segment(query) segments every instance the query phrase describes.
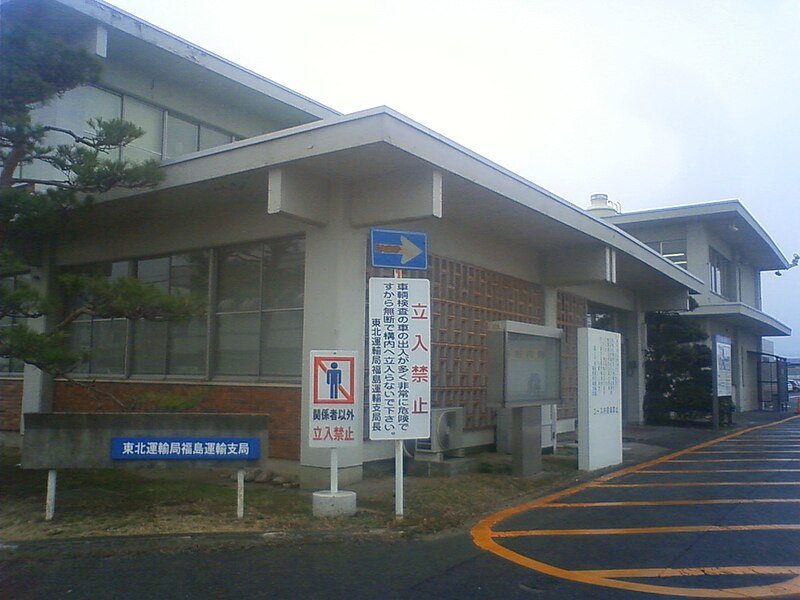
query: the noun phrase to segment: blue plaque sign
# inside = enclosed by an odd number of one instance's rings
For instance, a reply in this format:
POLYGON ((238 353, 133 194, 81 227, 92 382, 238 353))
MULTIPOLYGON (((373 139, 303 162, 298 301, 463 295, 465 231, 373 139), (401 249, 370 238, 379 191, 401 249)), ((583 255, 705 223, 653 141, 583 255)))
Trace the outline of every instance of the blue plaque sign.
POLYGON ((257 460, 260 456, 260 438, 182 437, 160 437, 139 436, 111 438, 111 459, 117 460, 257 460))

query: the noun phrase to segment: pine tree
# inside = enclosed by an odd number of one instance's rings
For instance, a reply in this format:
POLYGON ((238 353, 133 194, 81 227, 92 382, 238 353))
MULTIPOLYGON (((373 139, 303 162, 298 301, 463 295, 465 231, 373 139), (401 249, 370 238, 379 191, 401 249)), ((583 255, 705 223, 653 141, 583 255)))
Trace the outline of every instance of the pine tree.
MULTIPOLYGON (((121 149, 143 135, 143 129, 120 119, 91 119, 88 123, 89 135, 34 121, 32 112, 75 88, 96 82, 102 69, 99 60, 80 47, 71 46, 27 26, 4 19, 0 24, 0 279, 30 272, 40 261, 44 247, 57 241, 65 223, 92 205, 93 195, 117 188, 153 188, 163 179, 157 160, 135 163, 120 159, 121 149), (31 165, 48 165, 55 176, 42 179, 26 176, 31 165), (53 145, 47 141, 55 134, 69 143, 53 145)), ((61 277, 58 288, 79 302, 65 315, 58 297, 48 297, 26 279, 17 277, 14 287, 0 286, 0 347, 0 357, 17 359, 55 375, 65 375, 86 357, 68 349, 68 331, 70 324, 83 315, 158 320, 187 317, 203 309, 194 300, 174 297, 129 278, 111 281, 100 277, 73 275, 61 277), (44 334, 30 329, 24 321, 47 315, 54 316, 57 324, 44 334)))

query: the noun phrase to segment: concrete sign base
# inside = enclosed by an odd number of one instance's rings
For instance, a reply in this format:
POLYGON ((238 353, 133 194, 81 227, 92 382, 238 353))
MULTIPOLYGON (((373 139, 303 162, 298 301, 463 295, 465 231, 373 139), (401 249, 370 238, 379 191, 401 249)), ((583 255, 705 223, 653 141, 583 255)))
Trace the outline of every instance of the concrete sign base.
POLYGON ((324 490, 314 492, 312 500, 312 514, 316 517, 330 517, 353 516, 356 512, 356 500, 357 496, 354 491, 336 491, 324 490))

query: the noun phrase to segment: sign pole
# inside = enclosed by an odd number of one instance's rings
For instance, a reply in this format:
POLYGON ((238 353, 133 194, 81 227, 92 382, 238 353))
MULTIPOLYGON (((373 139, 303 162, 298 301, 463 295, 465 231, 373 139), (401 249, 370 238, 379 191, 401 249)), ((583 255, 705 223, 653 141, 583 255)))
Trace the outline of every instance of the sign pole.
POLYGON ((404 513, 404 484, 403 461, 403 440, 397 439, 395 442, 395 492, 396 520, 402 520, 404 513))
MULTIPOLYGON (((395 498, 396 520, 402 520, 404 513, 404 482, 403 459, 403 440, 397 439, 395 442, 395 498)), ((402 270, 398 269, 394 269, 394 279, 402 279, 402 270)))
POLYGON ((331 448, 330 463, 330 489, 333 494, 338 493, 338 451, 336 447, 331 448))

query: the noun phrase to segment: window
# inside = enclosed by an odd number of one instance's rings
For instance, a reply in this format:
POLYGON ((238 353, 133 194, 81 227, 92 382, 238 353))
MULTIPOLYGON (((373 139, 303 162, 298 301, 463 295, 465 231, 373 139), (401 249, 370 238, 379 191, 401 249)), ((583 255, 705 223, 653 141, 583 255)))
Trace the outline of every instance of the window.
MULTIPOLYGON (((198 316, 184 321, 164 322, 141 320, 134 323, 132 374, 204 375, 206 360, 206 317, 198 316)), ((208 286, 209 251, 201 251, 185 254, 135 261, 136 275, 140 281, 153 285, 165 292, 176 295, 208 298, 208 286)))
POLYGON ((73 105, 81 111, 81 124, 84 128, 84 133, 92 133, 86 124, 89 119, 99 117, 106 119, 123 118, 142 128, 146 133, 124 149, 124 158, 136 162, 154 158, 174 158, 198 151, 229 143, 237 138, 231 134, 196 121, 181 117, 161 107, 124 95, 120 95, 92 86, 84 86, 78 95, 74 92, 68 94, 70 102, 67 108, 73 105))
POLYGON ((98 272, 110 277, 131 274, 143 282, 153 285, 170 294, 201 297, 209 301, 214 327, 209 331, 207 315, 180 321, 134 321, 83 317, 74 323, 71 335, 73 349, 92 353, 79 372, 125 376, 229 377, 265 380, 297 380, 301 375, 305 246, 304 239, 295 237, 130 261, 82 268, 82 272, 98 272), (213 357, 213 370, 208 372, 209 356, 213 357))
POLYGON ((686 239, 679 240, 668 240, 664 241, 648 242, 647 245, 664 257, 668 259, 677 265, 687 269, 686 239))
POLYGON ((151 159, 160 159, 162 154, 163 110, 156 107, 125 96, 123 104, 123 118, 144 129, 144 135, 126 146, 123 151, 123 157, 133 162, 141 162, 151 159))
POLYGON ((218 344, 216 351, 216 371, 218 375, 231 376, 285 377, 299 375, 302 346, 302 317, 304 278, 304 245, 302 239, 288 239, 223 249, 219 254, 218 297, 216 309, 218 344))
POLYGON ((731 284, 731 278, 733 273, 730 261, 714 249, 709 247, 709 263, 710 267, 709 284, 711 291, 729 300, 733 300, 732 293, 733 288, 731 284))
MULTIPOLYGON (((93 317, 87 315, 81 317, 72 324, 71 337, 71 349, 80 353, 89 353, 91 357, 76 370, 80 373, 87 373, 113 375, 122 375, 125 371, 125 360, 128 337, 128 325, 126 319, 93 317)), ((76 270, 83 273, 104 276, 110 279, 129 276, 129 265, 126 261, 94 265, 76 270)), ((76 300, 67 305, 75 308, 76 300)))
MULTIPOLYGON (((19 275, 0 278, 0 287, 2 287, 4 292, 12 292, 19 287, 21 283, 30 281, 30 275, 26 274, 19 275)), ((24 363, 18 359, 4 358, 0 357, 0 374, 16 374, 21 373, 24 369, 24 363)), ((17 325, 26 325, 27 319, 23 317, 17 317, 7 316, 0 319, 0 330, 8 328, 17 325)))

